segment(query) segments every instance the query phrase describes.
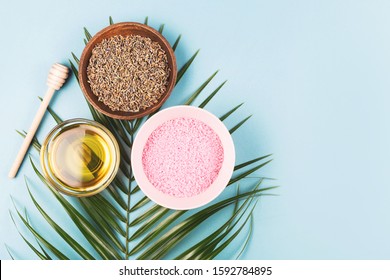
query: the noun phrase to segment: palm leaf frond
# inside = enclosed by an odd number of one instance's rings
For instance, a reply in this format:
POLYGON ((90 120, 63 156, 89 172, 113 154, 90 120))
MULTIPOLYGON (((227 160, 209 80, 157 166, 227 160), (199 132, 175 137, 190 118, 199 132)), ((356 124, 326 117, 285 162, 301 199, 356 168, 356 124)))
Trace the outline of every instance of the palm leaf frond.
POLYGON ((229 117, 231 115, 244 104, 242 103, 238 105, 230 110, 220 117, 220 120, 223 121, 229 117))
MULTIPOLYGON (((32 144, 35 149, 39 152, 41 148, 41 145, 38 140, 36 136, 34 136, 32 140, 32 144)), ((26 137, 27 133, 27 132, 23 130, 23 131, 16 130, 16 132, 24 138, 26 137)))
MULTIPOLYGON (((6 247, 7 252, 12 260, 15 260, 15 258, 11 252, 10 248, 5 244, 5 249, 6 247)), ((26 240, 25 241, 26 243, 30 243, 26 240)), ((39 251, 38 253, 40 253, 39 251)))
POLYGON ((86 27, 84 27, 84 33, 87 41, 89 41, 92 37, 92 36, 89 31, 88 31, 86 27))
POLYGON ((191 105, 193 102, 199 95, 203 90, 211 81, 216 75, 218 72, 219 71, 215 71, 198 89, 192 94, 184 104, 187 105, 191 105))
POLYGON ((175 51, 181 39, 181 35, 180 34, 174 43, 172 47, 173 50, 175 51))
MULTIPOLYGON (((135 185, 131 167, 130 153, 135 135, 140 127, 151 115, 131 121, 116 120, 103 115, 97 111, 87 102, 88 108, 93 119, 107 127, 117 138, 121 154, 120 171, 109 187, 101 193, 92 197, 72 199, 61 194, 48 183, 30 157, 30 163, 36 175, 49 191, 82 235, 82 240, 77 239, 63 226, 56 222, 38 201, 37 197, 26 182, 28 193, 34 206, 52 230, 72 251, 63 252, 48 241, 44 234, 33 226, 20 212, 15 205, 15 210, 20 221, 36 240, 36 246, 24 235, 20 234, 22 238, 38 258, 47 260, 52 258, 67 259, 75 253, 82 259, 127 259, 131 258, 144 259, 161 259, 173 254, 175 259, 213 259, 236 240, 244 228, 249 228, 244 240, 239 248, 238 257, 243 253, 250 241, 253 229, 253 212, 259 197, 265 195, 275 187, 262 187, 262 178, 249 190, 241 192, 239 186, 236 193, 222 200, 213 202, 200 209, 184 211, 171 210, 156 204, 140 192, 140 188, 135 185), (177 246, 185 243, 194 236, 195 231, 207 221, 215 221, 216 215, 231 206, 232 212, 225 221, 210 233, 203 236, 194 244, 176 251, 177 246)), ((262 168, 271 162, 270 154, 248 160, 235 166, 233 175, 226 187, 236 184, 262 168)), ((218 71, 216 71, 189 96, 184 104, 191 105, 215 78, 218 71)), ((182 65, 177 74, 176 84, 183 78, 199 53, 199 49, 182 65)), ((227 81, 224 81, 202 100, 198 107, 203 108, 220 92, 227 81)), ((78 82, 78 58, 72 51, 71 56, 70 67, 78 82)), ((243 103, 229 109, 220 118, 221 122, 236 113, 243 103)), ((234 134, 251 116, 244 118, 232 127, 229 132, 234 134)), ((57 123, 62 122, 62 118, 49 106, 48 111, 57 123)), ((85 45, 92 37, 91 33, 84 27, 85 45)), ((38 152, 42 149, 38 139, 34 138, 32 144, 38 152)), ((176 51, 181 38, 180 34, 171 46, 176 51)), ((161 24, 158 30, 161 34, 164 30, 165 25, 161 24)), ((113 17, 109 16, 109 25, 114 24, 113 17)), ((17 131, 22 137, 27 134, 23 131, 17 131)), ((148 16, 143 23, 148 24, 148 16)), ((17 227, 12 213, 11 217, 17 227)))
POLYGON ((165 26, 164 24, 161 24, 159 28, 158 32, 162 34, 165 26))
POLYGON ((199 52, 199 50, 197 50, 194 54, 180 69, 177 74, 176 84, 178 84, 181 79, 185 73, 189 68, 198 54, 199 52))
POLYGON ((225 84, 227 81, 227 80, 225 81, 220 85, 205 99, 199 106, 199 108, 204 108, 218 92, 225 84))
MULTIPOLYGON (((19 234, 31 250, 42 260, 46 260, 50 259, 48 255, 47 254, 43 254, 26 238, 24 236, 19 230, 16 225, 16 223, 13 216, 11 212, 10 211, 10 216, 19 234)), ((13 255, 9 252, 8 246, 6 245, 7 250, 9 253, 12 259, 14 259, 13 255)))
POLYGON ((229 131, 230 134, 232 134, 239 128, 248 120, 253 116, 251 115, 247 117, 241 121, 232 128, 229 131))
POLYGON ((41 214, 52 228, 75 250, 82 258, 91 260, 95 258, 94 257, 84 249, 82 245, 81 245, 68 234, 47 214, 36 200, 32 194, 29 188, 28 187, 28 191, 31 198, 34 204, 41 214))
MULTIPOLYGON (((62 122, 62 120, 49 105, 47 108, 47 110, 53 118, 57 123, 58 124, 62 122)), ((38 97, 40 101, 43 101, 43 98, 39 96, 38 97)))
MULTIPOLYGON (((36 230, 30 224, 25 217, 23 217, 19 211, 15 207, 17 214, 18 215, 20 219, 26 227, 34 236, 38 240, 55 255, 58 259, 65 260, 69 260, 69 258, 63 253, 54 246, 46 239, 36 230)), ((35 252, 38 250, 34 249, 32 250, 35 252)), ((12 220, 13 219, 14 221, 14 219, 11 213, 12 220)), ((42 255, 39 255, 40 258, 42 258, 42 255)))

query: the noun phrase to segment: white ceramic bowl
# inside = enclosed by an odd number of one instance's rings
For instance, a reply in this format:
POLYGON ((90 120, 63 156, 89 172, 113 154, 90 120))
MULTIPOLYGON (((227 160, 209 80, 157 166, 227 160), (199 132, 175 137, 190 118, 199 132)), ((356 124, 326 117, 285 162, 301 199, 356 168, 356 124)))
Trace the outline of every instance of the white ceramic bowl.
POLYGON ((157 113, 148 120, 144 124, 139 131, 133 144, 131 158, 134 176, 141 190, 154 202, 167 208, 181 210, 197 208, 206 204, 216 198, 224 189, 227 185, 232 175, 235 162, 235 150, 233 141, 229 132, 223 123, 216 116, 205 110, 197 107, 187 106, 175 106, 161 111, 157 113), (208 125, 219 137, 223 148, 224 154, 222 165, 220 170, 217 176, 211 185, 204 191, 196 195, 189 197, 178 197, 166 194, 154 187, 145 174, 142 161, 143 151, 148 138, 155 129, 164 123, 175 118, 191 118, 196 119, 208 125))

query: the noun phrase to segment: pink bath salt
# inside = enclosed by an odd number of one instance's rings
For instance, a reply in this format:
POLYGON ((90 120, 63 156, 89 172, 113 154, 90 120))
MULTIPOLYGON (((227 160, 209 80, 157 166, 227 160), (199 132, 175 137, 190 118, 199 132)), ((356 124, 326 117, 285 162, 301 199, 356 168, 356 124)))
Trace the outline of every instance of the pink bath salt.
POLYGON ((205 191, 215 180, 221 168, 224 157, 224 151, 219 136, 208 125, 203 122, 193 118, 182 118, 173 119, 165 122, 159 126, 152 132, 147 141, 143 150, 142 161, 144 171, 148 179, 154 187, 166 194, 177 197, 191 197, 199 194, 205 191))

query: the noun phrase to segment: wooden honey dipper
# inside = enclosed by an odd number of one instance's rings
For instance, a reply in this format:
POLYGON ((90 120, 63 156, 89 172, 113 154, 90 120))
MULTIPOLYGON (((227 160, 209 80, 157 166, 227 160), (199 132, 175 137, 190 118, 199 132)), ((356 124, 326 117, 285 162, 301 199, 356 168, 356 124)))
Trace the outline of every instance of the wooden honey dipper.
POLYGON ((9 173, 9 178, 14 178, 16 175, 27 151, 34 136, 44 115, 46 110, 55 91, 61 88, 65 82, 68 76, 69 69, 65 66, 55 62, 52 66, 49 72, 47 80, 47 84, 48 88, 39 108, 35 116, 28 132, 20 149, 9 173))

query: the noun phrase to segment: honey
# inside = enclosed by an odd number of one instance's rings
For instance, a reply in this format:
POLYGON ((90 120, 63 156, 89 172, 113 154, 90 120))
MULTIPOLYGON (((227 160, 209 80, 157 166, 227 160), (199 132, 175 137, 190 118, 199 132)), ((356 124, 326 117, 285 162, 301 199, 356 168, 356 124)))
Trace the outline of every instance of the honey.
POLYGON ((101 125, 90 121, 85 120, 87 123, 79 121, 66 125, 56 133, 53 131, 48 137, 41 160, 43 164, 45 174, 51 183, 61 191, 78 196, 85 194, 96 193, 95 190, 106 186, 108 182, 112 180, 117 170, 119 159, 117 143, 110 132, 106 129, 102 129, 101 125))

